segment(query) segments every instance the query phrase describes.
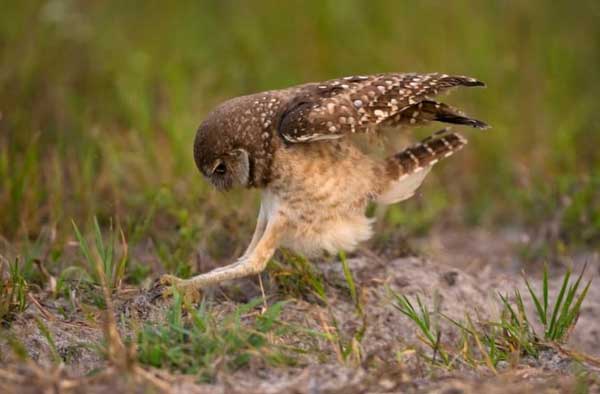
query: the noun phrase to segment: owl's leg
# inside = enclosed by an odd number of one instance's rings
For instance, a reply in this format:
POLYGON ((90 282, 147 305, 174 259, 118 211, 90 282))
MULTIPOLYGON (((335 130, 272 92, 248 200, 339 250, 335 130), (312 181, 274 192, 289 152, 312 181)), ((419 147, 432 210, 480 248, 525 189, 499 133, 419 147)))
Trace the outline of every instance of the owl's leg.
POLYGON ((267 217, 264 205, 262 202, 261 204, 258 217, 257 222, 254 233, 250 242, 246 250, 240 259, 240 260, 251 254, 260 239, 264 233, 267 225, 267 217))
POLYGON ((264 204, 261 203, 259 214, 257 219, 257 223, 251 241, 243 255, 236 262, 226 266, 217 268, 210 272, 218 272, 230 269, 235 266, 240 264, 246 257, 250 255, 255 248, 258 242, 264 234, 267 224, 267 216, 264 204))
MULTIPOLYGON (((161 279, 161 283, 165 285, 174 285, 176 288, 184 293, 184 297, 194 299, 198 292, 201 288, 217 284, 224 281, 235 279, 259 273, 263 271, 278 245, 282 233, 285 229, 286 221, 281 215, 275 215, 265 225, 264 232, 256 242, 254 248, 239 259, 236 263, 187 279, 182 279, 169 275, 164 275, 161 279)), ((257 228, 261 224, 260 219, 257 228)))

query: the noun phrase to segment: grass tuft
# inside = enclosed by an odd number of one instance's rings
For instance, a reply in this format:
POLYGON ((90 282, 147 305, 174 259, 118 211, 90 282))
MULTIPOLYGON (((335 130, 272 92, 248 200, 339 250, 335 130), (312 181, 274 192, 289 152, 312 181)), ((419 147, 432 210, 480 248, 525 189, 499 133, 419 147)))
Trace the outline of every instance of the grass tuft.
POLYGON ((279 288, 280 293, 284 294, 289 297, 304 298, 309 294, 315 295, 318 300, 326 299, 325 286, 322 276, 315 266, 302 256, 284 250, 282 253, 283 257, 280 261, 276 259, 271 259, 267 270, 279 288))
POLYGON ((348 291, 354 305, 356 316, 361 323, 356 329, 350 332, 344 331, 339 323, 326 291, 325 281, 322 274, 304 257, 284 251, 284 260, 285 264, 276 260, 271 260, 269 270, 279 287, 280 292, 288 296, 315 300, 324 307, 325 312, 320 316, 323 336, 331 345, 336 355, 338 362, 343 365, 360 365, 362 357, 361 343, 367 328, 367 321, 359 291, 345 255, 342 251, 339 256, 342 267, 344 278, 348 287, 348 291))
POLYGON ((418 295, 415 297, 417 302, 418 310, 413 306, 413 304, 407 296, 398 294, 392 292, 396 302, 392 305, 416 324, 422 334, 418 338, 429 347, 433 351, 433 355, 429 360, 435 365, 438 353, 444 365, 450 365, 450 358, 447 352, 441 348, 441 331, 437 328, 433 327, 431 323, 431 312, 422 302, 418 295))
POLYGON ((8 267, 7 275, 4 275, 0 268, 0 322, 8 321, 18 313, 24 310, 27 304, 26 302, 26 298, 28 290, 28 286, 17 258, 13 264, 7 263, 8 267))
MULTIPOLYGON (((549 291, 548 278, 548 269, 546 265, 544 269, 542 283, 542 294, 537 296, 532 287, 528 278, 523 274, 524 280, 536 309, 536 316, 544 328, 544 339, 549 341, 564 342, 568 337, 577 320, 583 302, 591 284, 591 279, 579 293, 582 278, 587 268, 587 263, 573 284, 570 282, 571 276, 571 269, 569 268, 565 274, 559 291, 550 315, 548 308, 549 303, 548 296, 549 291)), ((518 300, 523 303, 519 294, 518 300)))
POLYGON ((441 345, 441 331, 432 325, 432 314, 423 303, 417 294, 416 298, 416 308, 407 296, 391 292, 394 299, 394 307, 414 322, 421 334, 418 338, 432 351, 433 357, 425 357, 434 365, 440 365, 436 361, 436 355, 440 355, 443 366, 451 367, 456 359, 474 368, 485 364, 494 374, 500 361, 513 360, 522 356, 537 357, 541 350, 551 347, 560 348, 574 328, 583 302, 591 284, 590 280, 582 290, 581 283, 586 267, 581 272, 575 281, 571 283, 571 269, 567 270, 563 278, 552 308, 550 310, 548 271, 546 266, 543 273, 541 294, 536 294, 528 278, 522 275, 535 308, 534 316, 528 316, 522 295, 518 289, 514 290, 512 303, 507 295, 499 294, 502 309, 498 319, 474 324, 471 318, 467 313, 464 323, 451 318, 442 313, 438 314, 458 329, 462 341, 457 347, 450 344, 441 345), (544 335, 539 337, 532 324, 532 318, 537 320, 544 328, 544 335))
POLYGON ((198 309, 192 309, 184 312, 181 295, 176 293, 172 304, 166 316, 166 323, 161 325, 155 323, 146 325, 137 334, 138 359, 142 364, 199 375, 203 381, 212 381, 218 371, 224 370, 230 373, 254 362, 263 362, 268 365, 295 365, 297 356, 301 350, 280 343, 272 339, 294 334, 292 327, 280 323, 280 317, 284 302, 278 302, 270 306, 261 315, 255 310, 262 302, 259 297, 245 304, 238 305, 233 311, 221 317, 214 315, 203 302, 198 309))
POLYGON ((121 245, 121 250, 120 257, 117 257, 116 246, 117 233, 113 228, 111 222, 109 238, 106 243, 96 217, 94 217, 94 243, 91 247, 74 222, 73 223, 74 231, 81 251, 85 259, 87 267, 90 273, 94 284, 100 285, 102 275, 106 278, 108 288, 112 291, 120 288, 125 275, 128 259, 128 247, 122 230, 119 230, 121 245))

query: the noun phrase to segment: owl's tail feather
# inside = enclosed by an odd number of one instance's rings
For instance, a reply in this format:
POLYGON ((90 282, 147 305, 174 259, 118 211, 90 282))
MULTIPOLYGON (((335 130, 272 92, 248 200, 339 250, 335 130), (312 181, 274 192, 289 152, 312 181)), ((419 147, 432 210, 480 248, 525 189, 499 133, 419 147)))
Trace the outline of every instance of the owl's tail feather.
POLYGON ((421 124, 431 121, 436 121, 453 124, 467 125, 475 128, 484 129, 490 128, 486 123, 476 119, 471 118, 465 115, 458 110, 446 104, 427 99, 411 105, 405 108, 400 111, 390 119, 391 125, 410 124, 410 125, 421 124))
POLYGON ((377 199, 378 202, 384 204, 390 204, 408 199, 413 196, 415 192, 422 183, 433 165, 441 159, 448 157, 466 145, 467 140, 457 133, 450 133, 448 128, 439 131, 415 145, 406 149, 399 153, 388 158, 386 162, 386 168, 389 179, 389 183, 377 199))

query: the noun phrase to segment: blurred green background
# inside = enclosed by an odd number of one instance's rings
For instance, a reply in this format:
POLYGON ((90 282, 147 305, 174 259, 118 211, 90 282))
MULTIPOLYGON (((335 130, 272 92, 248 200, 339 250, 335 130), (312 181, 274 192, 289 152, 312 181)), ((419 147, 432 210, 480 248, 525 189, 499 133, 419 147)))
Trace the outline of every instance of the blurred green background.
POLYGON ((494 126, 488 133, 465 130, 471 142, 467 149, 434 171, 422 189, 422 196, 386 211, 383 223, 384 230, 422 234, 434 225, 524 226, 535 229, 551 221, 557 237, 568 243, 597 245, 600 240, 600 123, 598 115, 600 96, 600 1, 348 1, 314 0, 297 2, 267 1, 26 1, 3 2, 0 16, 0 235, 10 243, 32 242, 50 230, 52 242, 73 239, 71 220, 85 225, 96 215, 103 226, 116 222, 132 245, 152 240, 157 254, 168 260, 187 261, 198 244, 217 256, 230 256, 240 252, 252 231, 258 204, 258 192, 238 191, 224 195, 210 189, 193 165, 192 144, 196 127, 211 108, 227 98, 253 92, 359 73, 430 71, 464 74, 486 81, 488 89, 456 91, 448 101, 494 126))

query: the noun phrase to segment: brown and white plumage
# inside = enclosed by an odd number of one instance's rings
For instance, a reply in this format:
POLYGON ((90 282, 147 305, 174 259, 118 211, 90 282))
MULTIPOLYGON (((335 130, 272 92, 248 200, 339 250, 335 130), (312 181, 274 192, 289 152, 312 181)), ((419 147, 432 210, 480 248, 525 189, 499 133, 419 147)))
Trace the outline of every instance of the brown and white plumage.
POLYGON ((225 102, 209 114, 198 130, 194 145, 194 158, 199 169, 218 189, 227 190, 236 186, 263 189, 263 198, 255 233, 245 254, 234 264, 183 281, 167 275, 165 281, 189 290, 262 271, 277 246, 285 246, 310 256, 326 251, 352 250, 360 242, 371 237, 371 220, 364 215, 367 203, 391 204, 411 197, 435 163, 462 148, 467 143, 463 137, 446 129, 384 160, 378 160, 362 152, 345 136, 356 133, 376 134, 383 127, 419 125, 432 121, 463 125, 484 129, 488 125, 432 98, 436 95, 457 86, 484 86, 474 78, 436 74, 381 74, 370 76, 353 76, 239 97, 225 102))
POLYGON ((464 124, 480 128, 488 127, 485 123, 464 116, 446 104, 434 102, 430 98, 448 89, 459 86, 483 86, 484 84, 476 79, 460 76, 450 76, 443 74, 381 74, 373 76, 353 76, 317 84, 307 84, 296 89, 293 99, 283 116, 280 126, 280 134, 287 142, 304 142, 341 137, 346 133, 374 132, 381 126, 393 127, 405 124, 423 123, 428 121, 435 120, 449 123, 464 124))

